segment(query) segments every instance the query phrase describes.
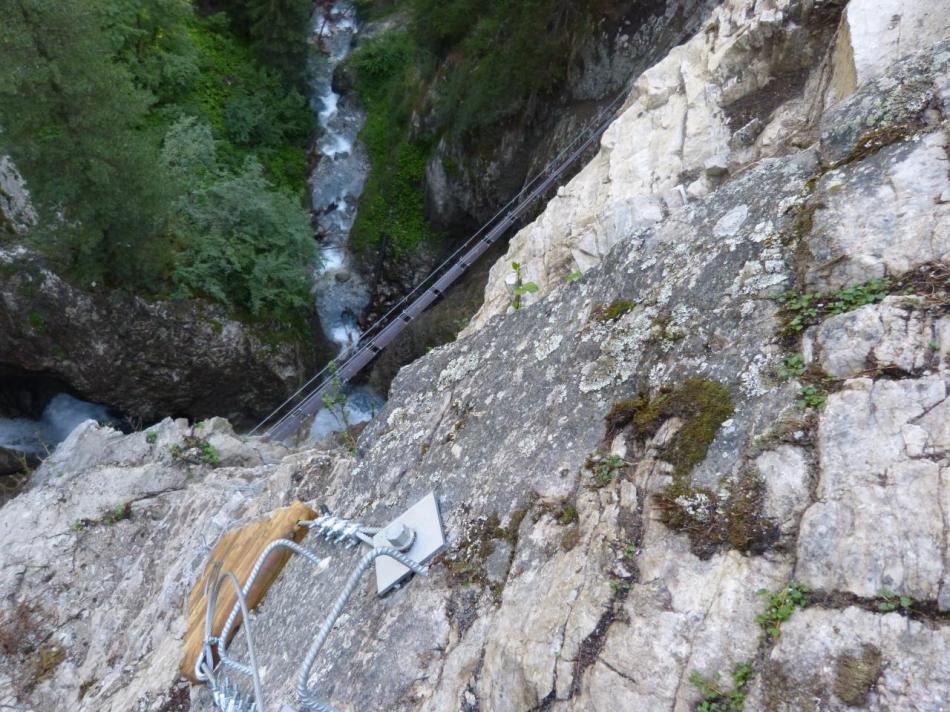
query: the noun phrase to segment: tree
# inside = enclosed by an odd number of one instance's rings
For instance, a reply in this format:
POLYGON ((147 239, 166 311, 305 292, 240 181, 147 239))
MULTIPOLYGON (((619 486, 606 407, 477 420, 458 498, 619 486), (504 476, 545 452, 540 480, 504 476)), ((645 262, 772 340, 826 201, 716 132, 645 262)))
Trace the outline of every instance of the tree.
POLYGON ((304 78, 308 49, 309 21, 313 8, 313 0, 240 0, 228 4, 228 13, 234 20, 236 26, 243 29, 262 61, 298 83, 304 78))
POLYGON ((0 151, 10 153, 25 177, 41 215, 40 238, 47 249, 83 281, 102 279, 112 283, 146 285, 161 277, 167 254, 160 241, 170 205, 157 155, 158 139, 147 129, 145 118, 151 102, 149 94, 134 86, 128 71, 111 60, 113 47, 102 31, 102 5, 96 0, 8 0, 0 32, 0 151))
POLYGON ((160 102, 174 101, 192 85, 198 71, 196 50, 186 30, 187 23, 193 12, 191 3, 187 0, 107 0, 102 3, 103 31, 112 47, 113 56, 130 70, 136 86, 146 89, 160 102))
MULTIPOLYGON (((272 315, 288 321, 310 308, 308 267, 316 264, 317 257, 308 215, 298 202, 277 190, 265 179, 261 165, 250 158, 238 174, 218 173, 216 180, 205 186, 198 186, 185 200, 183 205, 185 244, 175 271, 175 279, 183 296, 208 295, 221 302, 244 310, 255 317, 272 315)), ((195 146, 196 131, 182 133, 188 146, 195 146)), ((192 156, 197 154, 189 149, 178 154, 192 156)))

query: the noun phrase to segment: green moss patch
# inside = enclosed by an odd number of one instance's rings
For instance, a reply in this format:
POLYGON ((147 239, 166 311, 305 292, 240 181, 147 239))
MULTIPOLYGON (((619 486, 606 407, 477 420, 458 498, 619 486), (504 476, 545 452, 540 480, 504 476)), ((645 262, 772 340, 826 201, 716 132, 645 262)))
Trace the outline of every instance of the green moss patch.
POLYGON ((659 511, 661 520, 671 529, 687 534, 692 552, 703 559, 709 558, 712 554, 724 547, 751 553, 761 553, 778 539, 778 529, 774 523, 762 515, 762 504, 765 491, 764 484, 756 474, 746 473, 737 480, 726 485, 723 493, 717 493, 707 488, 695 487, 684 481, 675 481, 655 496, 655 505, 659 511))
POLYGON ((501 542, 510 544, 509 567, 517 545, 519 529, 528 509, 518 509, 512 513, 508 526, 502 526, 499 517, 496 513, 472 520, 467 526, 464 534, 453 549, 439 557, 438 561, 445 565, 455 584, 466 586, 479 586, 488 589, 498 601, 504 586, 503 582, 492 580, 487 569, 487 561, 501 542))
POLYGON ((837 697, 849 706, 862 707, 866 703, 868 695, 880 676, 883 670, 881 650, 872 645, 864 645, 859 654, 845 654, 836 661, 834 692, 837 697))
POLYGON ((635 302, 628 300, 621 299, 615 301, 608 305, 600 305, 594 308, 590 319, 602 323, 612 322, 631 310, 636 306, 635 302))
POLYGON ((659 451, 659 457, 674 466, 674 480, 688 477, 694 467, 703 460, 721 424, 733 414, 732 396, 726 387, 718 383, 700 378, 689 378, 680 386, 663 390, 654 397, 642 394, 633 399, 617 402, 605 418, 608 436, 629 426, 634 437, 644 439, 654 436, 663 423, 673 417, 683 419, 683 425, 670 441, 659 451))
POLYGON ((725 485, 721 493, 692 485, 692 470, 704 459, 722 423, 732 415, 734 410, 729 390, 721 384, 700 378, 689 378, 682 385, 664 390, 654 396, 643 394, 614 404, 605 419, 608 438, 626 429, 635 440, 643 441, 655 435, 664 422, 672 418, 679 418, 683 424, 667 443, 659 448, 658 457, 673 466, 673 482, 656 495, 655 504, 666 526, 689 535, 692 552, 704 559, 723 546, 754 552, 764 550, 777 536, 776 527, 761 515, 764 485, 755 473, 747 472, 725 485))
POLYGON ((861 136, 850 153, 845 157, 831 164, 827 170, 833 170, 845 165, 861 161, 878 152, 887 146, 914 135, 920 130, 921 126, 908 123, 904 123, 871 130, 861 136))

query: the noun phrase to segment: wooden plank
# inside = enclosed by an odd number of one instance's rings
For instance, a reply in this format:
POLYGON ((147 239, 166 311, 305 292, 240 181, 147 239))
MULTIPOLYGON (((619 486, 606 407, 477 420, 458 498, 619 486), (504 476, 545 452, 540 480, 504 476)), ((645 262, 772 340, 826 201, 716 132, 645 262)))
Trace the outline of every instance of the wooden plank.
MULTIPOLYGON (((206 601, 204 594, 205 582, 217 562, 221 562, 221 572, 232 571, 243 585, 264 548, 276 539, 284 538, 300 542, 308 530, 297 526, 298 520, 313 520, 317 515, 311 508, 298 501, 287 507, 279 509, 271 516, 225 533, 215 546, 204 572, 191 591, 188 601, 188 624, 180 670, 185 677, 196 683, 194 669, 197 658, 201 653, 204 636, 206 601)), ((291 555, 288 549, 280 548, 272 552, 246 598, 251 609, 259 603, 278 576, 291 555)), ((238 598, 231 583, 225 583, 221 589, 212 625, 213 635, 219 635, 230 612, 238 598)))

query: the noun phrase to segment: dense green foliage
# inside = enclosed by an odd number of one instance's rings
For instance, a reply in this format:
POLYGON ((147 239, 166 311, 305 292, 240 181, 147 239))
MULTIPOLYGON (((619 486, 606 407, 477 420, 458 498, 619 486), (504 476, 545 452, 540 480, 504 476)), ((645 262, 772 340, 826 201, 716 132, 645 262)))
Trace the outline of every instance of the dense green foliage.
POLYGON ((179 224, 185 227, 182 233, 191 237, 184 242, 174 277, 180 293, 185 296, 207 296, 228 305, 249 310, 253 316, 272 314, 290 317, 294 310, 305 309, 309 290, 309 280, 299 266, 313 260, 314 244, 308 216, 287 194, 273 190, 260 164, 251 157, 237 173, 220 169, 215 158, 215 147, 210 128, 186 116, 169 130, 163 149, 163 161, 187 189, 180 199, 179 224))
POLYGON ((440 137, 447 134, 473 142, 490 141, 494 126, 525 111, 536 100, 566 81, 577 38, 590 31, 608 0, 372 0, 360 0, 357 4, 364 16, 375 17, 394 10, 405 9, 410 15, 409 30, 386 33, 363 45, 350 59, 369 114, 363 136, 373 166, 354 229, 355 244, 367 248, 385 241, 399 250, 407 250, 434 236, 426 223, 422 190, 426 165, 440 137), (426 132, 412 122, 413 115, 426 115, 426 132))
POLYGON ((522 110, 531 99, 554 88, 566 79, 577 36, 588 31, 606 3, 588 0, 437 0, 412 0, 412 35, 422 50, 437 58, 449 58, 449 67, 438 93, 436 112, 442 125, 455 132, 464 132, 496 123, 522 110))
POLYGON ((425 216, 424 196, 422 188, 426 164, 430 149, 428 139, 414 139, 407 129, 411 117, 409 97, 420 86, 414 59, 414 48, 407 33, 386 33, 353 55, 352 63, 357 73, 359 91, 367 111, 367 118, 361 136, 373 167, 365 186, 352 236, 353 244, 358 247, 370 248, 383 238, 397 251, 403 251, 418 244, 431 235, 425 216))
POLYGON ((311 114, 289 63, 302 65, 307 25, 299 0, 243 0, 249 19, 247 35, 234 31, 225 15, 199 16, 187 0, 10 0, 0 30, 0 153, 10 153, 25 177, 42 219, 32 238, 66 273, 81 282, 121 287, 149 295, 201 295, 211 297, 253 317, 291 319, 305 306, 307 270, 315 259, 307 214, 301 203, 305 173, 305 146, 311 132, 311 114))
POLYGON ((229 16, 236 31, 247 40, 262 62, 269 67, 278 70, 293 81, 301 82, 304 77, 308 51, 309 19, 313 9, 313 0, 228 0, 221 3, 221 7, 229 16))
POLYGON ((0 149, 11 153, 28 181, 36 203, 46 209, 48 247, 84 278, 95 279, 107 274, 119 282, 152 280, 162 271, 161 235, 167 216, 168 202, 154 148, 158 135, 145 121, 152 99, 144 89, 135 86, 129 69, 109 59, 115 38, 100 32, 105 20, 95 4, 77 0, 17 0, 6 11, 0 31, 0 149))

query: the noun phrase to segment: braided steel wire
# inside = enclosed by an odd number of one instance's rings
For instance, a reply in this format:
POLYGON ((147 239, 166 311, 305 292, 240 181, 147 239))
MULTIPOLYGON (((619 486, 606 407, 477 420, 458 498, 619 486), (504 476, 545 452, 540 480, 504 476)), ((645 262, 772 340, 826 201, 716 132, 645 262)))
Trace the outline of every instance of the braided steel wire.
POLYGON ((317 633, 302 663, 298 674, 296 690, 299 699, 306 709, 316 712, 338 712, 334 708, 318 699, 309 687, 309 680, 312 669, 318 655, 334 625, 357 587, 362 576, 374 563, 379 556, 389 556, 419 575, 426 575, 427 569, 392 547, 378 547, 368 552, 361 558, 317 633))
MULTIPOLYGON (((272 542, 263 550, 243 587, 230 570, 219 576, 209 590, 209 583, 219 572, 220 564, 213 568, 205 587, 207 605, 205 619, 205 638, 202 652, 195 664, 195 678, 210 683, 214 705, 222 712, 265 712, 263 692, 246 598, 268 557, 279 548, 285 548, 303 556, 316 566, 324 561, 308 549, 290 540, 279 539, 272 542), (237 599, 219 635, 213 636, 213 620, 221 588, 226 580, 235 587, 237 599), (227 642, 239 613, 250 662, 246 664, 231 658, 227 651, 227 642), (228 669, 252 678, 254 700, 244 695, 232 681, 217 672, 228 669), (220 661, 215 665, 214 652, 220 661)), ((341 590, 323 623, 318 630, 299 668, 296 691, 299 699, 306 709, 321 712, 337 712, 334 708, 318 700, 308 684, 313 665, 336 622, 355 591, 361 578, 380 556, 389 556, 418 575, 425 575, 428 569, 391 546, 373 548, 360 559, 341 590)), ((378 532, 377 528, 365 527, 355 522, 325 514, 317 520, 299 523, 315 530, 332 543, 352 546, 361 542, 373 545, 368 535, 378 532)))

